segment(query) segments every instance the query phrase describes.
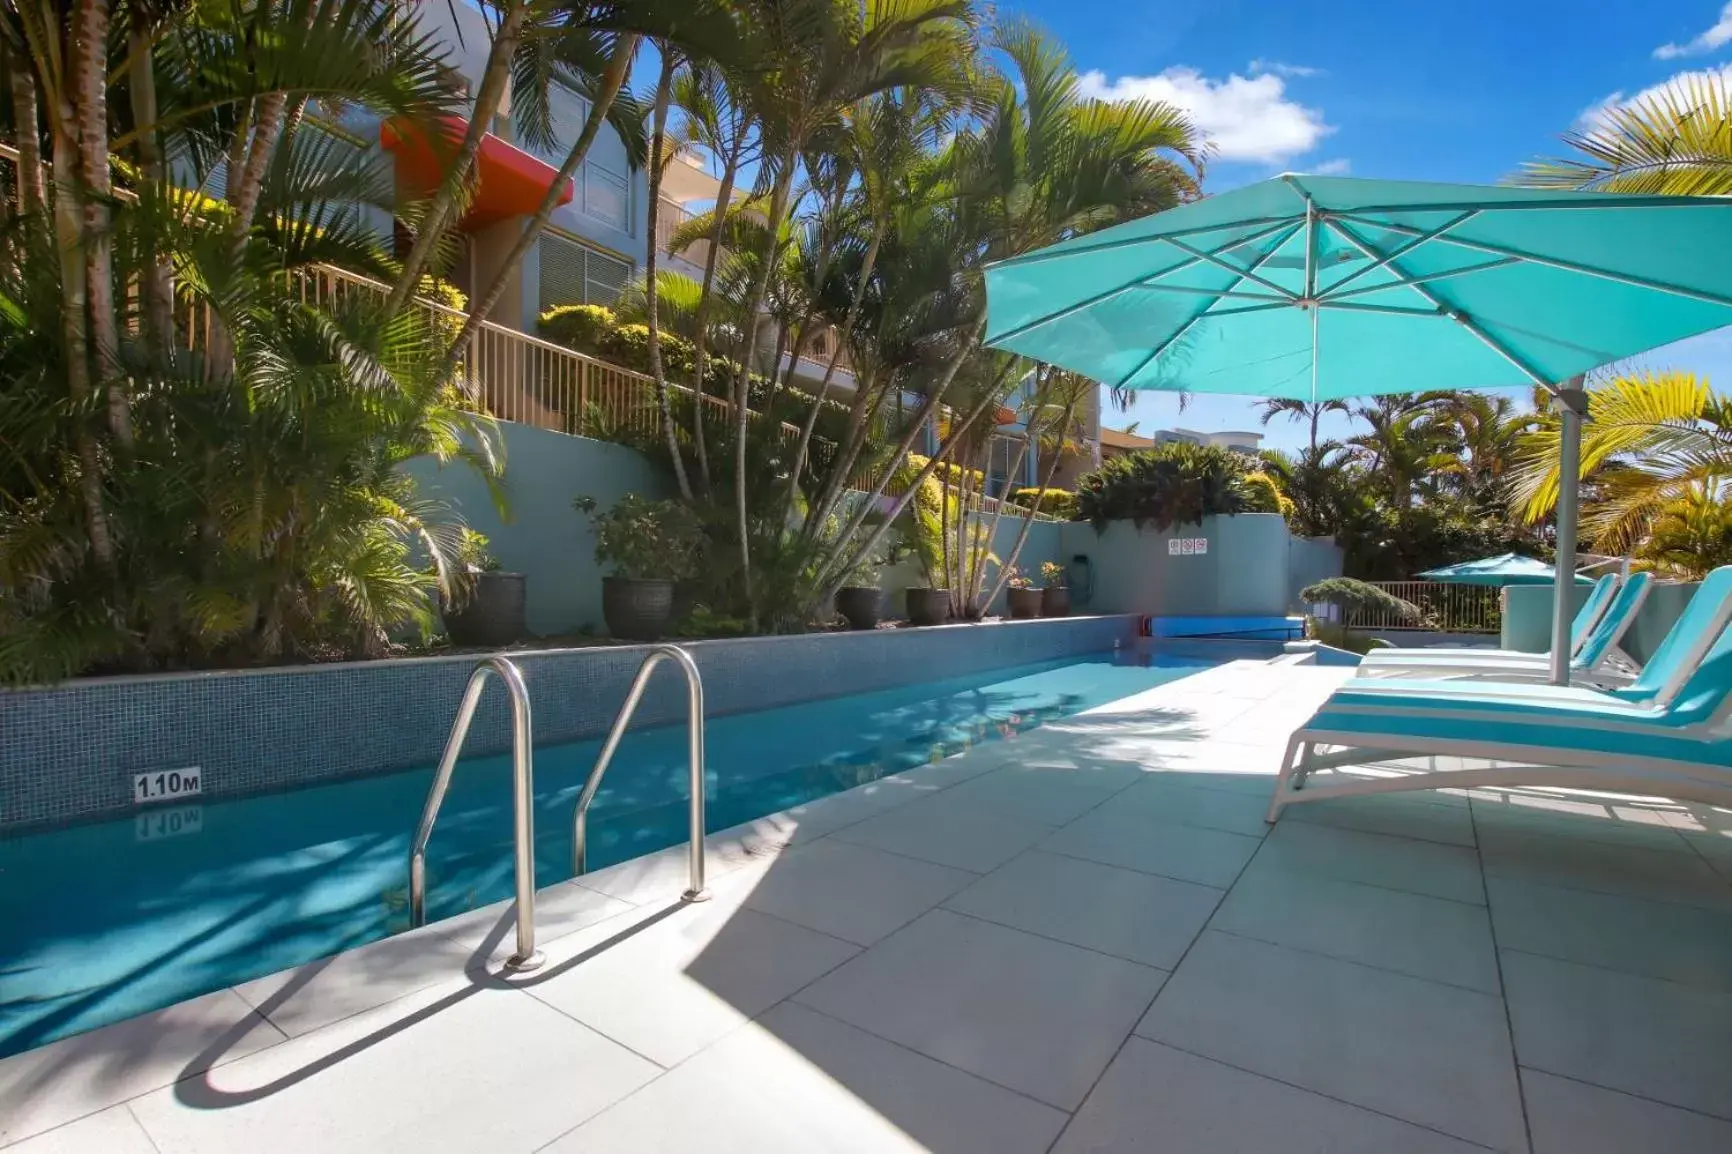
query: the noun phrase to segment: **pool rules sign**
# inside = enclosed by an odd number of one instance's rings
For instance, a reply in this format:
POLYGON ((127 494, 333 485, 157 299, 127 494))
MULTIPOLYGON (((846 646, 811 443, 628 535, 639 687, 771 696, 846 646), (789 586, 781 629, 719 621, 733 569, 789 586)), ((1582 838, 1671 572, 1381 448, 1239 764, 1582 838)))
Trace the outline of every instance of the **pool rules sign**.
POLYGON ((1169 556, 1186 556, 1203 555, 1207 553, 1207 538, 1201 537, 1193 538, 1170 538, 1167 543, 1169 556))

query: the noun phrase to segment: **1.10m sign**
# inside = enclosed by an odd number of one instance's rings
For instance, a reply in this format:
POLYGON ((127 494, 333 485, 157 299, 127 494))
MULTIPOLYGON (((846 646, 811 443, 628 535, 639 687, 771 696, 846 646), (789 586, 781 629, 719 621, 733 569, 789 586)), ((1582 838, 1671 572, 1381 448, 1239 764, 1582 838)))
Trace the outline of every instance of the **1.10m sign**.
POLYGON ((202 775, 199 766, 181 769, 141 773, 134 776, 134 804, 142 804, 199 795, 202 791, 202 775))

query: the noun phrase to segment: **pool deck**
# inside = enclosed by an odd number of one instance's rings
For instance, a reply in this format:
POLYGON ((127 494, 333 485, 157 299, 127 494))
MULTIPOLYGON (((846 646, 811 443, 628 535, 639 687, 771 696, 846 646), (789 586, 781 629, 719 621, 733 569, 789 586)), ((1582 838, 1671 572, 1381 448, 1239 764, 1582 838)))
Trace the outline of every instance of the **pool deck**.
POLYGON ((1659 1154, 1732 1150, 1732 810, 1532 790, 1396 795, 1293 806, 1273 828, 1262 821, 1285 737, 1351 669, 1231 662, 1100 709, 709 838, 713 901, 682 906, 682 848, 623 864, 541 892, 538 917, 545 967, 513 978, 496 965, 509 946, 510 911, 497 906, 0 1061, 0 1145, 11 1154, 248 1154, 407 1151, 681 1154, 1236 1152, 1659 1154))

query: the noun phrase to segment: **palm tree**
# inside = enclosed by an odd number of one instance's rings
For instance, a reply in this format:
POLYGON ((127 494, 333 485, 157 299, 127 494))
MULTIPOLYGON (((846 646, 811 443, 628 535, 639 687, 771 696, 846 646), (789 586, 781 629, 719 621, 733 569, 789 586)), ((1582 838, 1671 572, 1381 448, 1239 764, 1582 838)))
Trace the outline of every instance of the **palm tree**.
POLYGON ((1685 74, 1632 102, 1611 105, 1591 117, 1583 128, 1566 133, 1563 139, 1579 156, 1531 161, 1512 179, 1533 187, 1652 194, 1717 196, 1732 193, 1732 95, 1724 72, 1685 74))
MULTIPOLYGON (((1660 372, 1616 377, 1589 388, 1589 419, 1583 426, 1581 472, 1584 496, 1581 530, 1598 551, 1621 554, 1641 549, 1665 510, 1682 500, 1723 499, 1723 482, 1732 475, 1732 404, 1714 395, 1705 382, 1686 372, 1660 372)), ((1524 437, 1512 485, 1511 507, 1528 523, 1537 523, 1552 512, 1559 492, 1558 428, 1548 421, 1524 437)))
POLYGON ((1331 412, 1345 413, 1350 411, 1347 402, 1337 399, 1313 402, 1282 398, 1269 398, 1260 403, 1260 423, 1266 427, 1276 415, 1285 415, 1292 421, 1307 421, 1309 425, 1309 445, 1314 451, 1318 445, 1319 421, 1324 414, 1331 412))
POLYGON ((1354 409, 1355 415, 1369 424, 1369 431, 1347 438, 1346 444, 1353 448, 1366 469, 1368 476, 1397 509, 1409 508, 1420 488, 1435 489, 1438 476, 1454 471, 1460 465, 1452 443, 1453 435, 1447 422, 1439 420, 1437 407, 1447 401, 1447 395, 1430 394, 1421 396, 1376 397, 1372 403, 1354 409))

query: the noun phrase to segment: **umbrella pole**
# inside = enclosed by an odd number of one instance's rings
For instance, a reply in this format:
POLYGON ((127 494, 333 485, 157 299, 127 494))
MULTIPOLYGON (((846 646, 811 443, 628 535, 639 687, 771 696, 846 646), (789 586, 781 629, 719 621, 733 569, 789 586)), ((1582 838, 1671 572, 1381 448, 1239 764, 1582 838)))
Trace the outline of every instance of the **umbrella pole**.
POLYGON ((1569 685, 1571 654, 1570 636, 1573 614, 1578 526, 1581 425, 1588 404, 1579 377, 1568 382, 1553 397, 1561 417, 1559 492, 1556 513, 1556 564, 1554 587, 1551 657, 1551 683, 1562 686, 1569 685))

